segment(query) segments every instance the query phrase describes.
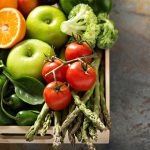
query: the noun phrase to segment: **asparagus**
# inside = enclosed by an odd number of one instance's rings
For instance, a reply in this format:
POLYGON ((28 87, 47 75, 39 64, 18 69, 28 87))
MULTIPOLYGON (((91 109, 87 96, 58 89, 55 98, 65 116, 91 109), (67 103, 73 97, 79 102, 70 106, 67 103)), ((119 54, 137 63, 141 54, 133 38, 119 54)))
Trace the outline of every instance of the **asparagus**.
POLYGON ((51 115, 52 114, 48 113, 45 118, 45 120, 43 124, 43 126, 40 132, 40 135, 43 136, 47 133, 49 127, 52 121, 51 119, 51 115))
MULTIPOLYGON (((94 105, 93 109, 94 108, 93 110, 98 117, 100 113, 100 111, 99 113, 101 107, 100 106, 100 94, 99 85, 100 87, 99 78, 99 67, 101 63, 102 53, 97 53, 99 57, 98 56, 95 60, 95 63, 97 67, 95 68, 96 74, 97 75, 95 87, 94 94, 94 105)), ((94 128, 93 124, 90 124, 89 129, 89 134, 93 140, 97 140, 97 131, 95 127, 94 128)))
POLYGON ((96 128, 92 125, 94 124, 90 124, 88 130, 89 130, 89 134, 92 139, 96 141, 97 141, 98 137, 96 130, 96 128))
POLYGON ((28 141, 32 141, 37 134, 45 117, 49 110, 49 108, 46 103, 43 105, 43 106, 41 111, 37 118, 37 119, 34 124, 32 127, 31 125, 31 127, 28 132, 27 132, 25 136, 27 142, 28 141))
POLYGON ((103 65, 100 72, 100 93, 101 99, 100 104, 102 109, 103 117, 104 115, 104 120, 106 124, 106 125, 110 130, 112 125, 110 114, 109 116, 108 110, 106 104, 106 102, 104 94, 104 84, 105 86, 104 81, 104 70, 103 65))
POLYGON ((82 134, 80 129, 76 131, 75 136, 76 136, 78 141, 81 142, 82 138, 82 134))
POLYGON ((54 130, 53 128, 54 132, 53 130, 54 134, 54 139, 53 144, 54 148, 58 148, 58 147, 62 142, 62 138, 60 126, 60 120, 61 116, 60 118, 60 112, 56 111, 54 113, 54 130))
POLYGON ((91 111, 91 110, 86 108, 86 105, 82 102, 77 94, 73 91, 72 90, 72 95, 74 99, 75 104, 78 106, 78 107, 84 114, 88 119, 92 121, 92 122, 97 128, 98 129, 101 131, 107 130, 107 129, 103 123, 101 121, 99 117, 96 113, 91 111))
MULTIPOLYGON (((72 113, 72 112, 75 108, 75 104, 73 102, 71 105, 70 103, 68 110, 69 114, 72 113)), ((62 132, 62 138, 64 139, 65 136, 68 129, 66 127, 62 132)), ((73 144, 73 138, 72 136, 72 140, 71 140, 71 134, 70 136, 69 134, 70 140, 71 141, 72 141, 71 144, 72 142, 73 144)), ((64 121, 67 115, 67 113, 65 117, 63 117, 63 121, 64 121)), ((70 129, 72 124, 70 124, 69 127, 70 131, 72 130, 70 129)))
POLYGON ((100 103, 100 93, 99 86, 100 88, 99 75, 99 70, 100 62, 102 55, 101 56, 100 54, 102 53, 99 54, 100 56, 100 59, 99 56, 97 59, 96 57, 95 63, 97 64, 97 68, 95 69, 97 77, 96 80, 95 90, 94 93, 95 91, 94 104, 94 111, 99 117, 100 103))
POLYGON ((75 134, 80 127, 82 122, 83 114, 81 113, 80 112, 77 118, 77 122, 73 127, 70 133, 71 134, 75 134))
MULTIPOLYGON (((74 107, 76 108, 72 111, 73 112, 69 114, 63 123, 61 127, 61 131, 63 132, 65 128, 67 128, 73 121, 78 115, 80 113, 80 109, 78 107, 74 107)), ((93 92, 95 85, 85 93, 81 100, 82 100, 83 103, 86 103, 89 99, 93 93, 93 92)))
POLYGON ((74 145, 75 143, 75 135, 73 134, 71 134, 71 130, 72 130, 73 123, 71 124, 70 125, 68 129, 68 137, 71 144, 74 145))
MULTIPOLYGON (((68 137, 70 142, 74 147, 75 141, 76 143, 75 139, 75 135, 71 133, 74 123, 73 121, 69 126, 68 129, 68 137)), ((72 113, 73 109, 74 110, 76 106, 73 102, 69 107, 69 114, 72 113)))
POLYGON ((81 127, 82 138, 85 142, 87 145, 89 149, 90 150, 95 150, 95 148, 93 144, 88 137, 87 132, 88 131, 86 131, 89 125, 89 120, 86 116, 84 119, 82 129, 81 127))
MULTIPOLYGON (((88 128, 88 132, 91 138, 96 141, 97 139, 97 131, 95 127, 94 127, 92 123, 90 123, 88 128)), ((93 105, 93 97, 91 97, 91 98, 87 103, 87 108, 92 110, 94 106, 93 105)), ((89 122, 91 122, 90 119, 89 122)))

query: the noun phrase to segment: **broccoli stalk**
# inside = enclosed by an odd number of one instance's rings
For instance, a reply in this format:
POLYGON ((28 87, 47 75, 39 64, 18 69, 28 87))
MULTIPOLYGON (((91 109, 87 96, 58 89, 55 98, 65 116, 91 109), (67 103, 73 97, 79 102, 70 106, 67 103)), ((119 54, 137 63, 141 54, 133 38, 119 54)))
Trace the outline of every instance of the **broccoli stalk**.
POLYGON ((103 49, 112 48, 116 41, 117 41, 118 37, 118 31, 115 27, 113 22, 108 18, 108 14, 104 13, 99 13, 98 16, 98 21, 100 29, 100 32, 97 39, 97 47, 103 49))
POLYGON ((78 4, 71 10, 69 15, 68 18, 70 20, 64 21, 61 25, 61 31, 68 35, 72 36, 73 34, 76 38, 79 34, 81 37, 82 41, 84 41, 88 43, 92 48, 94 48, 96 44, 96 40, 98 36, 100 30, 99 27, 96 15, 94 13, 91 7, 86 4, 78 4))

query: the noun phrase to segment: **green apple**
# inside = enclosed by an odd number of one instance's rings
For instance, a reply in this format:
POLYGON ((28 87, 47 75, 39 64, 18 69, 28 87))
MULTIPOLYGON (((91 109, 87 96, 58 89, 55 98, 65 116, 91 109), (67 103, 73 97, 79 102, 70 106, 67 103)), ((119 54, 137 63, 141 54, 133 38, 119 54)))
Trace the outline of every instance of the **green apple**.
POLYGON ((35 39, 27 39, 29 40, 25 40, 16 45, 10 52, 7 59, 6 66, 9 72, 15 78, 19 78, 25 76, 31 76, 36 78, 40 80, 42 79, 42 74, 41 74, 44 63, 44 61, 46 58, 46 56, 52 57, 51 56, 55 55, 53 48, 46 43, 42 41, 35 39))
POLYGON ((63 12, 59 9, 53 6, 39 6, 37 7, 31 11, 27 18, 26 23, 27 31, 27 35, 29 38, 33 38, 41 40, 45 42, 46 42, 52 46, 56 47, 54 48, 59 48, 65 44, 67 40, 67 35, 61 32, 60 27, 61 23, 66 20, 66 18, 63 12))

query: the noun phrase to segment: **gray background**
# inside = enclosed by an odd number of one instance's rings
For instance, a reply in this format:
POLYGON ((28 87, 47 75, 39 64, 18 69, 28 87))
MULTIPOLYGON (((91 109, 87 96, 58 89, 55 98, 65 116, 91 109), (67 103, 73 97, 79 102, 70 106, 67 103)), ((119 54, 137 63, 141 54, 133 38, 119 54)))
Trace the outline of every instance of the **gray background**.
MULTIPOLYGON (((96 145, 97 149, 104 150, 150 150, 150 0, 114 0, 114 5, 111 17, 115 22, 119 30, 119 39, 117 43, 111 51, 110 59, 111 67, 111 113, 113 124, 110 140, 110 144, 106 145, 96 145)), ((49 145, 22 144, 18 145, 14 144, 2 144, 0 147, 1 150, 42 150, 52 150, 51 146, 49 145)), ((58 149, 69 150, 73 149, 80 150, 86 150, 88 147, 82 145, 78 145, 74 148, 70 145, 63 145, 58 149)))

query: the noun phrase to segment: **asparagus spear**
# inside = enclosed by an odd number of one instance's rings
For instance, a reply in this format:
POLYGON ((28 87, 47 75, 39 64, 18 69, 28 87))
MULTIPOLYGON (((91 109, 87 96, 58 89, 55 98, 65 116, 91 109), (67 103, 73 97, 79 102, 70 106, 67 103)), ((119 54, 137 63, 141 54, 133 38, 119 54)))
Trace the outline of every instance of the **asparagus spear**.
POLYGON ((76 131, 75 136, 76 136, 78 141, 81 142, 82 138, 82 134, 80 129, 76 131))
MULTIPOLYGON (((95 87, 94 94, 94 105, 93 110, 98 117, 100 113, 100 111, 99 113, 101 107, 100 106, 100 94, 99 85, 100 87, 99 78, 99 67, 101 63, 102 53, 98 52, 100 53, 97 53, 98 56, 100 56, 96 58, 95 61, 96 66, 97 66, 95 70, 96 71, 96 75, 97 75, 95 87)), ((90 124, 89 129, 89 134, 93 140, 97 140, 97 131, 95 127, 94 128, 93 124, 90 124)))
POLYGON ((91 111, 91 110, 86 108, 86 105, 82 102, 77 94, 73 91, 72 90, 72 95, 74 99, 75 104, 78 106, 78 107, 84 114, 88 119, 92 121, 92 122, 97 128, 98 129, 101 131, 107 130, 107 129, 103 123, 101 121, 99 117, 96 113, 91 111))
POLYGON ((54 132, 53 130, 54 134, 54 139, 53 144, 54 148, 57 148, 62 142, 62 138, 60 126, 60 117, 61 119, 60 115, 61 117, 60 112, 56 111, 54 113, 54 132))
POLYGON ((92 125, 94 124, 90 124, 88 129, 90 137, 94 140, 97 141, 98 136, 96 130, 96 128, 92 125))
MULTIPOLYGON (((93 125, 89 119, 88 133, 93 140, 97 140, 97 131, 95 127, 93 125)), ((91 98, 87 103, 87 109, 89 109, 93 110, 93 106, 94 108, 93 103, 93 95, 91 98)))
POLYGON ((94 93, 95 91, 94 95, 95 93, 94 102, 94 111, 99 117, 100 103, 100 92, 99 88, 100 84, 99 79, 99 68, 101 61, 100 63, 102 55, 101 53, 98 53, 99 57, 98 56, 95 60, 95 62, 97 65, 96 69, 95 69, 97 77, 96 80, 95 90, 94 93))
POLYGON ((49 110, 49 108, 46 103, 43 105, 43 106, 41 111, 37 118, 37 119, 34 124, 32 127, 31 125, 31 127, 28 132, 27 132, 25 136, 27 142, 28 141, 32 141, 37 134, 40 128, 42 123, 45 118, 45 117, 49 110))
MULTIPOLYGON (((80 113, 80 109, 78 107, 74 107, 76 108, 72 111, 73 112, 69 114, 63 123, 61 127, 61 128, 62 133, 64 129, 67 128, 78 115, 80 113)), ((95 84, 92 88, 85 93, 81 100, 82 100, 83 103, 86 103, 89 99, 93 93, 93 91, 95 86, 95 84)))
POLYGON ((90 150, 95 150, 95 148, 93 144, 90 140, 87 134, 87 131, 86 131, 89 125, 89 120, 86 116, 84 119, 82 129, 81 127, 82 138, 85 142, 87 145, 89 149, 90 150))
POLYGON ((84 113, 79 113, 79 115, 78 115, 76 124, 74 125, 70 133, 71 134, 75 134, 80 127, 82 122, 83 114, 84 113))
POLYGON ((109 116, 108 110, 106 104, 106 102, 104 94, 104 84, 105 86, 104 81, 104 68, 103 65, 100 71, 100 93, 101 99, 100 103, 101 105, 102 111, 104 118, 104 122, 105 120, 106 125, 110 130, 112 125, 110 114, 109 116))
POLYGON ((51 118, 51 113, 48 113, 45 118, 45 120, 43 124, 43 126, 40 132, 40 135, 43 136, 46 134, 49 127, 52 121, 51 118))
MULTIPOLYGON (((72 112, 75 108, 76 107, 74 103, 71 103, 69 106, 68 111, 66 111, 70 113, 68 114, 72 113, 72 112)), ((65 136, 68 129, 66 127, 62 132, 62 138, 64 139, 65 136)), ((67 115, 65 112, 66 116, 62 118, 64 119, 61 121, 64 121, 66 119, 67 115)), ((72 139, 71 141, 71 139, 71 135, 69 135, 70 139, 71 142, 72 141, 72 142, 70 143, 73 143, 73 137, 74 138, 73 136, 72 139)), ((70 129, 72 124, 70 124, 69 127, 70 131, 72 130, 70 129)))
POLYGON ((68 137, 70 142, 74 147, 75 141, 75 135, 73 134, 71 134, 71 130, 72 130, 73 123, 69 125, 68 132, 68 137))

